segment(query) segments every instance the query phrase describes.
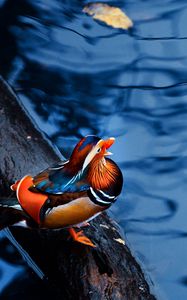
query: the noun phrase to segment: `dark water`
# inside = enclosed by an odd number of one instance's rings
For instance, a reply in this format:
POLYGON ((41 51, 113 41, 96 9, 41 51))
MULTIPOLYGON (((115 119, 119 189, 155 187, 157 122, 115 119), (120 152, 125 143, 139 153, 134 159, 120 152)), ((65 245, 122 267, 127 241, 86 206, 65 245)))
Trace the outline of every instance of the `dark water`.
MULTIPOLYGON (((125 179, 123 193, 111 211, 124 230, 127 242, 147 275, 154 282, 154 291, 160 299, 168 300, 187 299, 187 236, 186 225, 187 203, 187 83, 187 2, 183 0, 148 1, 132 0, 107 2, 123 8, 134 22, 134 28, 127 32, 110 28, 94 21, 80 11, 87 1, 64 1, 46 0, 34 1, 9 0, 0 2, 0 72, 12 85, 29 111, 40 127, 61 150, 66 157, 79 138, 87 134, 95 134, 102 137, 114 135, 117 139, 113 148, 114 160, 118 162, 123 171, 125 179)), ((13 250, 9 245, 10 255, 5 257, 2 250, 0 265, 0 284, 6 288, 5 296, 10 286, 16 289, 20 286, 14 283, 25 273, 25 268, 19 258, 11 260, 13 250)), ((4 245, 5 241, 1 239, 1 244, 4 245)))

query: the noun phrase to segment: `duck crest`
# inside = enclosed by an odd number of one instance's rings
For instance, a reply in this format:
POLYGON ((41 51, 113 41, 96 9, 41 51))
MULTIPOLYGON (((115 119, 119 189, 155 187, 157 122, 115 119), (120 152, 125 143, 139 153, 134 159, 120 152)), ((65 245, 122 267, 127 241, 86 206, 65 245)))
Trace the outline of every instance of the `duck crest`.
POLYGON ((88 154, 93 147, 93 146, 97 144, 97 143, 100 139, 97 137, 93 135, 89 135, 91 136, 86 136, 85 138, 81 139, 74 149, 71 155, 70 160, 67 166, 66 167, 67 171, 75 175, 81 170, 85 159, 88 154))

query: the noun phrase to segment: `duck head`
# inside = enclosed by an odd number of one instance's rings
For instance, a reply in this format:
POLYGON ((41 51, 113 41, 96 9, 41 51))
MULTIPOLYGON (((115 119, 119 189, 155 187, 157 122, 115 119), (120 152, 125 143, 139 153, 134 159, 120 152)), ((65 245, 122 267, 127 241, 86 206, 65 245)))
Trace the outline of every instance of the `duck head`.
POLYGON ((101 139, 98 137, 94 135, 89 135, 81 139, 74 149, 70 158, 70 165, 74 166, 77 170, 75 171, 81 171, 82 173, 84 172, 91 166, 102 163, 103 165, 105 162, 105 156, 107 156, 113 154, 107 150, 111 147, 115 140, 116 139, 112 137, 106 140, 101 139))
POLYGON ((77 144, 70 158, 69 164, 72 168, 74 176, 77 173, 81 174, 89 184, 91 187, 97 190, 101 190, 106 193, 112 197, 116 197, 120 194, 122 187, 123 181, 123 177, 121 171, 115 162, 107 157, 105 157, 113 154, 107 150, 112 146, 116 139, 112 137, 106 140, 98 138, 97 136, 86 136, 77 144))

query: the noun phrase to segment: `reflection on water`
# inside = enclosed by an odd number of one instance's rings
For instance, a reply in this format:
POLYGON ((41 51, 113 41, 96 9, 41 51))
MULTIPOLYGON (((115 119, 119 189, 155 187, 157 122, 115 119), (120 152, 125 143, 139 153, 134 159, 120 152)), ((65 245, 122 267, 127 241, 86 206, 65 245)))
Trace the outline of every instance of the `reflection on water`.
MULTIPOLYGON (((136 0, 116 1, 115 5, 125 10, 134 22, 134 28, 127 32, 110 28, 92 20, 81 12, 84 2, 76 0, 66 1, 55 0, 23 1, 4 0, 0 2, 1 27, 0 72, 13 86, 40 127, 62 151, 67 157, 78 138, 87 134, 95 134, 99 136, 117 136, 117 141, 113 147, 114 157, 124 172, 125 182, 123 194, 112 209, 114 215, 124 229, 127 241, 149 276, 154 280, 156 293, 164 299, 174 300, 178 298, 187 299, 187 274, 185 261, 187 251, 186 230, 187 192, 186 188, 187 178, 186 168, 187 164, 187 101, 187 67, 187 4, 185 0, 147 1, 136 0)), ((6 271, 3 267, 1 274, 6 271)))

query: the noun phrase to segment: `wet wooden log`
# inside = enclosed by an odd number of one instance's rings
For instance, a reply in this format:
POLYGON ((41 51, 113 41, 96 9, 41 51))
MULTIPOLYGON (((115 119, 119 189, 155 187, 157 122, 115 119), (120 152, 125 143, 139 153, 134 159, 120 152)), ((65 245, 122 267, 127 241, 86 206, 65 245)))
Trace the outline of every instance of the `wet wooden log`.
MULTIPOLYGON (((12 227, 11 230, 20 243, 37 263, 48 277, 47 284, 51 288, 54 299, 85 299, 97 300, 108 299, 117 300, 121 299, 126 300, 152 300, 156 298, 151 294, 149 286, 140 267, 127 246, 120 243, 116 240, 121 239, 120 231, 116 223, 110 219, 107 214, 103 214, 91 222, 91 226, 85 229, 86 234, 92 239, 97 246, 95 249, 76 243, 69 239, 66 230, 49 230, 27 229, 19 227, 12 227)), ((30 118, 12 90, 4 80, 0 77, 0 185, 0 196, 10 196, 10 191, 9 186, 17 179, 21 178, 24 174, 35 174, 42 169, 59 160, 59 155, 52 147, 30 118)))

